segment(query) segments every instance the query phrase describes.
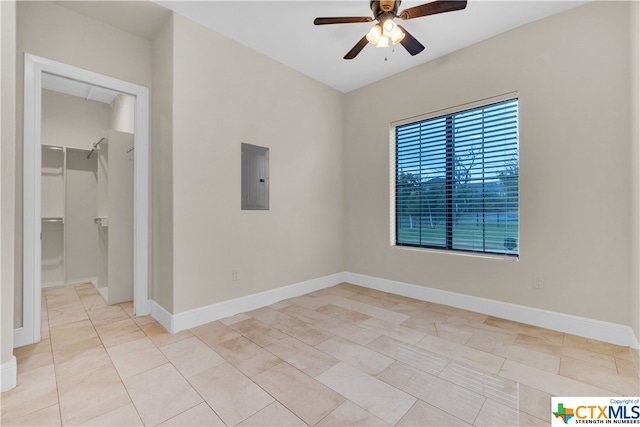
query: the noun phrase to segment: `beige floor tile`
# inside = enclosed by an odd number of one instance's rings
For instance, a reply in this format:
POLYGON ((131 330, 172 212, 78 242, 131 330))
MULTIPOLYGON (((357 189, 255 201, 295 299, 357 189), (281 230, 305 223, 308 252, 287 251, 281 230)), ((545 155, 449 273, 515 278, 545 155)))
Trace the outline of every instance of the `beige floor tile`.
POLYGON ((284 338, 287 336, 276 329, 275 329, 256 319, 251 318, 246 320, 235 323, 230 326, 233 330, 244 336, 253 342, 262 347, 284 338))
POLYGON ((96 309, 104 308, 108 307, 105 301, 100 295, 95 293, 80 295, 80 300, 84 308, 88 311, 96 309))
POLYGON ((473 423, 485 400, 484 396, 440 378, 400 362, 396 362, 376 377, 399 389, 468 423, 473 423))
POLYGON ((54 358, 56 366, 56 375, 59 384, 67 384, 104 367, 111 367, 112 363, 109 356, 97 337, 87 340, 72 344, 54 353, 54 358))
POLYGON ((314 346, 323 342, 333 337, 333 335, 312 325, 305 323, 298 319, 267 307, 249 312, 252 317, 264 323, 285 334, 295 338, 309 345, 314 346))
POLYGON ((397 341, 385 336, 382 336, 368 345, 367 347, 396 360, 400 361, 406 364, 435 375, 439 374, 445 367, 449 363, 450 359, 435 354, 408 344, 397 341))
POLYGON ((155 321, 143 324, 138 323, 143 331, 153 342, 158 347, 170 344, 193 336, 193 334, 187 330, 172 334, 167 331, 162 325, 154 320, 155 321))
POLYGON ((291 337, 277 341, 265 347, 265 349, 313 378, 338 363, 338 359, 303 342, 291 337))
POLYGON ((256 383, 305 422, 310 425, 314 425, 330 413, 337 407, 344 402, 344 398, 329 388, 286 363, 281 363, 253 378, 256 383))
POLYGON ((286 307, 283 312, 327 331, 333 334, 352 341, 361 345, 366 345, 380 336, 380 334, 361 327, 354 324, 342 321, 316 311, 310 310, 294 305, 295 306, 286 307))
POLYGON ((83 284, 72 286, 79 295, 83 292, 96 292, 96 290, 93 284, 89 282, 83 284))
POLYGON ((456 417, 444 411, 426 403, 420 400, 418 400, 402 419, 395 425, 400 426, 435 426, 439 427, 444 426, 469 426, 471 425, 456 417))
POLYGON ((551 395, 537 389, 521 383, 518 383, 518 409, 540 419, 544 420, 550 418, 551 408, 551 395))
POLYGON ((394 359, 384 355, 366 347, 361 346, 343 338, 335 337, 315 347, 319 350, 368 374, 374 375, 381 372, 394 362, 394 359))
POLYGON ((548 355, 542 352, 524 348, 514 345, 501 344, 492 352, 499 356, 534 367, 553 373, 558 373, 560 362, 560 357, 553 355, 548 355))
POLYGON ((251 378, 265 371, 282 362, 282 360, 251 341, 243 336, 228 340, 212 346, 212 349, 239 370, 243 373, 251 378))
POLYGON ((367 304, 385 309, 389 309, 393 307, 398 304, 396 302, 385 298, 386 294, 375 296, 367 294, 356 294, 347 298, 367 304))
POLYGON ((563 344, 564 337, 564 333, 512 321, 489 316, 484 323, 487 325, 492 326, 509 331, 516 332, 540 338, 550 344, 554 344, 559 345, 563 344))
POLYGON ((75 343, 93 338, 97 338, 98 336, 93 326, 88 318, 87 319, 55 327, 50 327, 50 338, 54 354, 58 350, 75 343))
POLYGON ((280 403, 276 401, 245 420, 237 425, 246 427, 253 426, 257 427, 272 426, 290 426, 297 427, 308 426, 304 422, 280 403))
MULTIPOLYGON (((445 323, 434 323, 433 326, 434 326, 433 330, 426 330, 424 331, 426 334, 438 337, 454 343, 463 344, 467 343, 474 335, 472 332, 461 330, 450 325, 445 323)), ((403 323, 404 326, 409 321, 403 323)))
POLYGON ((51 406, 35 411, 27 415, 17 418, 11 418, 9 413, 5 413, 4 409, 0 420, 0 424, 4 426, 30 426, 37 427, 48 426, 46 427, 62 426, 61 422, 59 405, 56 404, 51 406))
POLYGON ((40 343, 38 343, 14 349, 14 355, 17 360, 17 366, 18 374, 34 369, 35 369, 53 364, 53 357, 51 343, 48 338, 43 338, 40 343))
POLYGON ((640 372, 636 366, 634 362, 624 359, 616 359, 616 367, 617 371, 620 375, 624 375, 629 377, 638 379, 640 376, 640 372))
POLYGON ((458 308, 440 304, 436 303, 431 303, 428 308, 428 310, 460 318, 469 320, 474 322, 479 323, 483 322, 487 320, 488 316, 478 313, 458 308))
POLYGON ((355 311, 336 306, 332 304, 328 304, 318 308, 315 311, 345 322, 349 322, 357 324, 362 322, 371 318, 371 316, 355 311))
POLYGON ((273 398, 243 374, 228 363, 224 363, 195 375, 188 380, 191 384, 205 400, 208 404, 227 425, 235 425, 246 419, 273 402, 273 398))
POLYGON ((359 289, 341 288, 334 286, 335 287, 326 288, 315 292, 309 295, 317 296, 333 295, 342 297, 347 298, 356 294, 357 293, 362 291, 362 289, 359 289))
POLYGON ((124 380, 124 383, 140 417, 145 425, 157 425, 193 407, 202 402, 202 398, 171 364, 167 363, 124 380))
POLYGON ((373 317, 361 323, 360 326, 364 328, 384 335, 392 338, 412 345, 417 343, 425 337, 425 333, 388 321, 373 317))
POLYGON ((209 346, 211 346, 241 336, 239 334, 227 326, 218 321, 209 323, 190 329, 191 333, 196 336, 202 341, 209 346))
POLYGON ((413 305, 409 305, 408 303, 402 303, 404 304, 399 304, 393 307, 391 310, 407 315, 414 319, 426 320, 432 323, 442 323, 449 318, 449 314, 439 313, 436 311, 432 311, 427 308, 413 305))
POLYGON ((165 364, 169 361, 163 354, 147 337, 108 348, 107 351, 112 360, 115 367, 122 378, 125 379, 165 364))
POLYGON ((567 358, 563 358, 560 367, 559 373, 563 376, 604 389, 611 390, 621 395, 628 396, 640 396, 640 383, 637 377, 618 374, 617 370, 613 370, 597 366, 573 359, 567 358))
POLYGON ((17 379, 17 387, 1 394, 2 420, 2 425, 9 423, 13 420, 21 419, 33 413, 57 404, 58 400, 54 367, 53 365, 48 365, 18 374, 17 379))
POLYGON ((392 425, 396 424, 406 413, 416 401, 414 397, 351 366, 342 362, 315 378, 319 381, 329 387, 375 416, 392 425))
POLYGON ((58 381, 58 387, 61 415, 63 425, 84 425, 87 421, 105 414, 111 411, 131 403, 130 399, 114 367, 109 364, 73 377, 58 381))
POLYGON ((327 302, 321 299, 312 297, 308 295, 302 295, 304 296, 295 297, 288 300, 287 301, 293 304, 307 308, 313 310, 317 309, 324 306, 328 304, 327 302))
POLYGON ((399 324, 407 320, 410 316, 397 312, 363 303, 347 298, 335 295, 329 294, 319 297, 323 300, 331 304, 350 310, 362 313, 381 320, 384 320, 391 323, 399 324))
POLYGON ((445 357, 449 357, 461 363, 496 374, 498 373, 505 359, 501 357, 492 354, 477 350, 467 346, 451 342, 435 336, 427 336, 415 345, 418 347, 439 354, 445 357))
POLYGON ((476 419, 474 425, 477 426, 491 426, 549 426, 549 420, 539 419, 512 407, 506 406, 489 399, 488 398, 476 419))
POLYGON ((127 302, 126 302, 118 304, 129 316, 130 317, 134 317, 134 311, 133 302, 131 301, 127 302))
POLYGON ((546 371, 506 359, 498 375, 529 386, 537 389, 554 396, 609 396, 616 394, 610 390, 600 388, 560 375, 553 374, 546 371))
POLYGON ((628 360, 632 360, 629 348, 609 343, 594 340, 569 334, 565 334, 563 344, 568 347, 579 348, 601 354, 617 358, 620 358, 628 360))
POLYGON ((164 422, 160 426, 182 427, 187 426, 201 426, 205 427, 210 426, 225 426, 224 422, 219 418, 206 402, 204 402, 164 422))
POLYGON ((129 315, 118 305, 114 305, 101 308, 92 309, 87 312, 95 328, 96 327, 112 323, 122 320, 126 320, 130 319, 129 315))
POLYGON ((379 418, 366 411, 351 401, 346 401, 316 425, 319 427, 333 427, 356 426, 388 426, 390 425, 379 418))
POLYGON ((41 338, 42 340, 49 339, 50 337, 50 333, 48 319, 42 319, 41 324, 41 338))
POLYGON ((525 334, 519 334, 513 344, 538 352, 542 352, 562 357, 568 357, 610 369, 616 369, 615 359, 614 357, 591 351, 583 348, 547 343, 544 339, 530 336, 525 334))
POLYGON ((96 326, 96 330, 104 346, 107 348, 126 343, 147 337, 137 324, 132 319, 128 318, 107 324, 96 326))
POLYGON ((219 320, 221 323, 227 326, 230 326, 236 323, 246 320, 250 319, 251 317, 245 313, 241 313, 219 320))
POLYGON ((451 362, 438 376, 438 377, 488 398, 492 399, 499 403, 515 408, 519 408, 519 384, 514 381, 454 362, 451 362))
POLYGON ((79 321, 83 320, 88 319, 87 313, 83 307, 79 305, 74 305, 72 306, 68 306, 56 309, 50 309, 48 318, 50 327, 55 327, 79 321))
POLYGON ((292 304, 291 302, 287 300, 283 300, 270 305, 269 307, 276 310, 281 310, 281 309, 291 305, 292 304))
POLYGON ((185 378, 189 377, 225 362, 225 360, 205 344, 196 337, 191 337, 166 346, 160 347, 160 349, 164 354, 185 378))
POLYGON ((66 307, 71 307, 80 305, 80 299, 75 292, 66 295, 64 294, 52 294, 50 289, 46 294, 46 298, 47 308, 49 311, 54 310, 59 310, 66 307))
POLYGON ((129 403, 119 408, 115 409, 97 417, 84 422, 83 425, 88 426, 101 426, 105 427, 118 426, 144 426, 133 403, 129 403))

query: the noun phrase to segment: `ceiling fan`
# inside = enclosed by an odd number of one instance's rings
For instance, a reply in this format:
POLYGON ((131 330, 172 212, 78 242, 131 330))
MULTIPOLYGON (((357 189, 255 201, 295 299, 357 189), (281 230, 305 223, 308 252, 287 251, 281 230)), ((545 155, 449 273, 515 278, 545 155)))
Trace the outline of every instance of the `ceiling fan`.
POLYGON ((394 22, 394 18, 405 20, 464 9, 467 5, 467 0, 439 0, 406 9, 397 13, 402 0, 370 0, 370 7, 375 17, 362 16, 358 17, 319 17, 314 20, 315 25, 371 22, 377 19, 378 23, 344 56, 344 59, 354 59, 368 43, 381 47, 387 47, 390 41, 394 44, 400 44, 413 56, 424 50, 424 46, 401 26, 394 22))

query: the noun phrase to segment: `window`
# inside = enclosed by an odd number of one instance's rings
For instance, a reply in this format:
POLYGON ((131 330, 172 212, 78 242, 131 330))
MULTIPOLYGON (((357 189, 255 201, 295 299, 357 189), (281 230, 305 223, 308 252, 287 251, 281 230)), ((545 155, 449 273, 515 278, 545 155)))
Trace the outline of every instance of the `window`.
POLYGON ((395 126, 395 245, 400 246, 421 247, 517 256, 519 249, 519 212, 518 99, 514 98, 481 106, 395 126))

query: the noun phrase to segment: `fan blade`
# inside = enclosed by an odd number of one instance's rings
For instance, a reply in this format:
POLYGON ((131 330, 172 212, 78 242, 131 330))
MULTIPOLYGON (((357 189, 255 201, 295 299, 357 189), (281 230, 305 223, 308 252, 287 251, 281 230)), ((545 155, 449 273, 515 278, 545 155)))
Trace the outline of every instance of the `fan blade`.
POLYGON ((344 59, 352 59, 356 57, 368 43, 368 41, 365 34, 365 36, 344 56, 344 59))
POLYGON ((448 12, 465 9, 467 4, 467 0, 437 0, 432 2, 406 9, 399 13, 398 15, 402 20, 406 20, 425 16, 448 12))
POLYGON ((340 24, 349 23, 353 23, 370 22, 374 19, 370 17, 319 17, 314 19, 314 25, 340 24))
POLYGON ((416 39, 404 28, 399 25, 397 26, 404 32, 405 36, 400 42, 405 49, 413 56, 414 56, 424 50, 425 47, 416 39))

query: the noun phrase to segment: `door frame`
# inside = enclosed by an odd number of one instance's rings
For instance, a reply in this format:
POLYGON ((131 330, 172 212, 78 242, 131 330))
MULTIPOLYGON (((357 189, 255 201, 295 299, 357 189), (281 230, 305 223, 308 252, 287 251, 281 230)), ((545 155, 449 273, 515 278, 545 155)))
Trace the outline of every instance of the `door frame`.
POLYGON ((24 120, 23 205, 23 326, 14 330, 14 348, 39 342, 41 338, 41 203, 41 172, 42 74, 46 72, 131 95, 135 97, 135 126, 134 141, 136 152, 134 159, 134 237, 133 241, 134 271, 134 312, 136 316, 150 314, 150 307, 148 279, 149 249, 149 122, 150 113, 149 89, 135 84, 27 53, 24 55, 24 120))

